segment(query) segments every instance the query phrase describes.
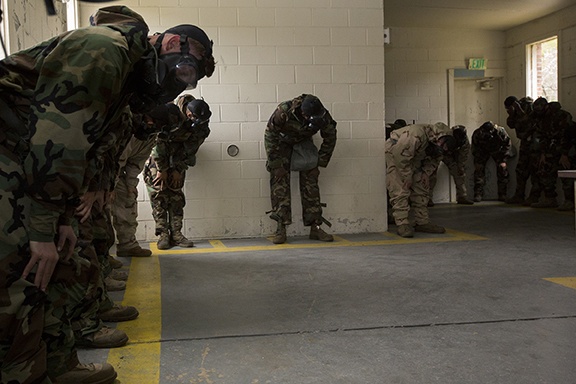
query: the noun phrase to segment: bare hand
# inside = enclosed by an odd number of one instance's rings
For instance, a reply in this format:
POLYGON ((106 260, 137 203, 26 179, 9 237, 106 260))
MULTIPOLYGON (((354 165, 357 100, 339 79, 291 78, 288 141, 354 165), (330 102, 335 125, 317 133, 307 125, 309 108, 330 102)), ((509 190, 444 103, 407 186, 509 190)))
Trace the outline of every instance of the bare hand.
POLYGON ((91 211, 94 206, 100 210, 104 207, 105 191, 97 191, 95 192, 87 192, 81 196, 80 201, 81 201, 75 212, 79 219, 81 223, 84 223, 90 216, 91 211))
POLYGON ((35 265, 37 265, 36 276, 35 274, 34 284, 43 291, 46 291, 47 287, 57 263, 58 263, 59 258, 56 246, 53 242, 41 242, 31 241, 30 244, 31 258, 23 271, 22 278, 26 279, 28 275, 32 270, 35 265))
POLYGON ((58 252, 62 252, 65 248, 66 249, 65 253, 62 260, 66 261, 73 255, 75 246, 77 242, 77 238, 75 232, 71 226, 60 225, 59 227, 57 248, 58 252))
POLYGON ((171 178, 170 187, 173 188, 181 188, 183 185, 183 177, 181 172, 174 170, 171 174, 171 178))
POLYGON ((567 155, 562 155, 559 161, 560 166, 564 169, 570 169, 571 165, 571 163, 567 155))
POLYGON ((271 172, 273 172, 273 176, 275 181, 279 181, 285 177, 288 173, 288 172, 284 167, 280 167, 275 169, 271 172))
POLYGON ((166 182, 167 174, 168 173, 165 173, 158 171, 153 181, 153 185, 160 188, 160 189, 164 189, 164 183, 166 182))

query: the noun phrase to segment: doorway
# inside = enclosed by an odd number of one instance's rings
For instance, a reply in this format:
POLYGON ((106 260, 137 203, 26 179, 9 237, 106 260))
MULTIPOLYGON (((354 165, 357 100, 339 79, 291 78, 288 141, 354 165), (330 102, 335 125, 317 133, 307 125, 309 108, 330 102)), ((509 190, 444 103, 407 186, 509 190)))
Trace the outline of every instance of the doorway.
MULTIPOLYGON (((503 100, 501 92, 501 78, 484 77, 474 78, 466 77, 460 78, 454 77, 454 73, 451 69, 448 76, 449 86, 449 125, 453 126, 458 124, 466 126, 468 136, 471 140, 472 133, 486 121, 491 121, 506 128, 505 116, 503 116, 503 100)), ((497 188, 496 165, 491 158, 486 166, 486 184, 484 190, 484 200, 498 200, 497 188)), ((473 174, 475 169, 471 152, 466 165, 466 174, 468 197, 473 198, 474 187, 473 174)), ((450 178, 450 202, 455 200, 455 190, 452 178, 450 178)), ((508 163, 509 169, 514 169, 516 165, 511 163, 515 158, 508 163)))

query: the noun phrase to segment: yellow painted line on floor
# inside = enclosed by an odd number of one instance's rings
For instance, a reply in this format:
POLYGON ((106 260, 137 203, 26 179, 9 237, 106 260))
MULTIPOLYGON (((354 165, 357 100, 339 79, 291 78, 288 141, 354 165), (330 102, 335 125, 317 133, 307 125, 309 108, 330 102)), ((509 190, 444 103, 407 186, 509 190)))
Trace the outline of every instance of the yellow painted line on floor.
POLYGON ((223 248, 227 248, 227 247, 222 241, 218 240, 209 240, 209 242, 212 246, 214 248, 218 248, 222 249, 223 248))
MULTIPOLYGON (((414 238, 403 238, 390 232, 384 233, 384 238, 381 240, 376 240, 354 241, 345 239, 345 235, 339 236, 335 236, 335 242, 291 243, 289 238, 288 243, 282 244, 235 246, 227 246, 222 242, 223 246, 213 247, 201 247, 173 249, 161 251, 157 249, 155 242, 150 243, 150 249, 156 254, 176 255, 179 254, 199 254, 216 253, 239 252, 268 251, 292 249, 311 249, 341 247, 371 246, 425 243, 432 243, 462 241, 471 241, 486 240, 487 238, 463 232, 448 229, 445 234, 440 234, 436 237, 430 237, 428 233, 426 237, 419 237, 417 232, 414 238)), ((213 245, 213 239, 208 242, 213 245)), ((271 240, 271 236, 266 239, 271 240)))
POLYGON ((117 328, 126 332, 130 340, 126 347, 109 349, 108 362, 115 367, 120 381, 124 383, 158 383, 160 374, 161 334, 161 293, 160 268, 158 256, 154 253, 151 257, 137 258, 131 258, 131 263, 127 288, 124 294, 123 305, 133 305, 139 310, 139 317, 132 321, 118 323, 117 328))
POLYGON ((570 288, 575 289, 576 289, 576 277, 561 277, 557 278, 545 278, 543 279, 563 286, 570 288))

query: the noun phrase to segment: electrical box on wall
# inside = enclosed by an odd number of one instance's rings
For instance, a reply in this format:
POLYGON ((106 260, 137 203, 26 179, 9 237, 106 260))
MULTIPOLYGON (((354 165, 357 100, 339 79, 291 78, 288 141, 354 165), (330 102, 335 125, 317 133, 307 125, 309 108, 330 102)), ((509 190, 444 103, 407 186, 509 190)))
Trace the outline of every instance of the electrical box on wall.
POLYGON ((390 44, 390 28, 384 28, 383 36, 384 38, 384 44, 390 44))

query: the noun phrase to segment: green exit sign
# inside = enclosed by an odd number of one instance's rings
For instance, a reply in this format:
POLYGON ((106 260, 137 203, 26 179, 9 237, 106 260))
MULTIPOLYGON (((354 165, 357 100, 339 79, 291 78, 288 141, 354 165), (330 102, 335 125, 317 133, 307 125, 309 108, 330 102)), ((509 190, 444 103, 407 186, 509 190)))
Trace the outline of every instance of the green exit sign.
POLYGON ((487 60, 483 58, 470 58, 468 64, 468 69, 471 70, 486 70, 487 60))

